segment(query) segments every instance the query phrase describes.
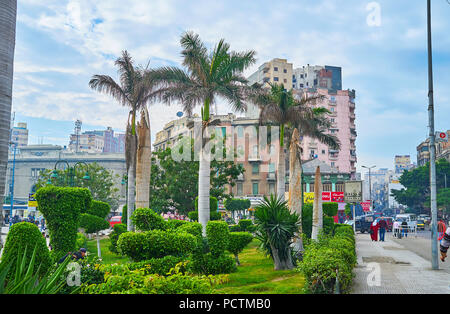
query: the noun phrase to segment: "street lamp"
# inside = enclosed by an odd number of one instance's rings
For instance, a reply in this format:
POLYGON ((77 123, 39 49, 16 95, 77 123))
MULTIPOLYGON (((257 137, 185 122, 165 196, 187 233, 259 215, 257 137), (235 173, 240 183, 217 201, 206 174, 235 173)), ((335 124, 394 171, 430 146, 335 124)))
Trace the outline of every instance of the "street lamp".
POLYGON ((369 170, 369 193, 370 207, 371 212, 372 210, 372 203, 371 186, 371 169, 377 167, 375 166, 370 167, 364 166, 361 167, 366 168, 369 170))
MULTIPOLYGON (((64 163, 67 165, 68 173, 68 182, 66 182, 69 186, 73 187, 75 186, 74 177, 76 173, 76 167, 81 164, 85 164, 86 168, 89 166, 84 162, 76 162, 73 167, 70 167, 69 163, 65 160, 58 160, 55 164, 54 169, 50 177, 50 178, 47 183, 51 185, 51 181, 50 179, 56 179, 59 177, 56 168, 57 170, 57 165, 60 163, 64 163)), ((86 174, 81 178, 86 181, 90 180, 90 176, 89 175, 88 170, 86 170, 86 174)))
MULTIPOLYGON (((122 177, 122 181, 121 183, 122 185, 126 185, 125 196, 126 194, 126 204, 128 208, 128 177, 125 173, 122 177)), ((123 208, 122 210, 122 217, 123 215, 123 208)))
POLYGON ((12 172, 11 176, 12 176, 11 180, 10 193, 10 203, 11 201, 10 210, 9 224, 10 228, 12 224, 12 219, 14 200, 14 187, 15 167, 16 153, 17 143, 15 142, 10 142, 11 147, 14 146, 14 152, 13 163, 12 172))

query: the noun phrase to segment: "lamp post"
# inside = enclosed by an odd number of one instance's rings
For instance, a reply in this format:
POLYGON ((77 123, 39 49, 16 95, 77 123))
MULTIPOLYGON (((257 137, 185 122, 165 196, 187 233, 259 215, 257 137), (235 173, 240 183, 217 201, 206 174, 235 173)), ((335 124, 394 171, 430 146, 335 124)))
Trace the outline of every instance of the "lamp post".
POLYGON ((366 168, 369 170, 369 193, 370 207, 371 212, 372 210, 372 202, 371 185, 371 169, 377 167, 375 166, 370 167, 364 166, 361 167, 366 168))
MULTIPOLYGON (((122 185, 126 185, 125 196, 126 194, 126 204, 128 207, 128 177, 125 173, 122 178, 122 182, 121 183, 122 185)), ((122 217, 123 215, 123 208, 122 210, 122 217)), ((128 217, 127 218, 128 220, 128 217)))
POLYGON ((10 195, 10 210, 9 225, 11 228, 12 223, 12 219, 14 200, 14 185, 15 169, 15 165, 16 153, 17 143, 13 142, 10 142, 11 147, 14 146, 14 152, 12 172, 11 176, 10 195))
MULTIPOLYGON (((57 170, 57 165, 60 163, 65 163, 67 166, 68 171, 68 175, 66 181, 67 185, 74 187, 75 185, 74 179, 76 172, 76 167, 81 164, 84 164, 87 169, 88 165, 84 162, 76 162, 73 167, 70 167, 68 161, 64 160, 58 160, 55 164, 54 169, 50 177, 52 179, 56 179, 59 177, 56 168, 57 170)), ((88 172, 86 169, 86 172, 84 176, 83 175, 83 180, 87 180, 86 181, 90 180, 90 177, 88 172)), ((47 184, 52 184, 50 178, 47 184)))

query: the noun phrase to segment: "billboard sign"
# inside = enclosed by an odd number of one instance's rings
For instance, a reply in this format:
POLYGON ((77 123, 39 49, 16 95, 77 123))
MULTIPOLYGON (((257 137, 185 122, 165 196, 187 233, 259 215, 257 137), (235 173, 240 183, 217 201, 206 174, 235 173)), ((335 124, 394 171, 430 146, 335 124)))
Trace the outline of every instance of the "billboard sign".
POLYGON ((362 181, 345 181, 344 184, 344 201, 348 203, 351 203, 362 202, 362 181))
POLYGON ((335 202, 342 203, 344 202, 344 192, 331 192, 331 202, 335 202))
POLYGON ((35 193, 29 193, 28 203, 28 207, 31 207, 36 208, 38 206, 37 201, 35 198, 35 193))
POLYGON ((370 206, 371 202, 369 201, 365 201, 367 202, 362 202, 360 203, 364 212, 366 212, 370 211, 370 206))

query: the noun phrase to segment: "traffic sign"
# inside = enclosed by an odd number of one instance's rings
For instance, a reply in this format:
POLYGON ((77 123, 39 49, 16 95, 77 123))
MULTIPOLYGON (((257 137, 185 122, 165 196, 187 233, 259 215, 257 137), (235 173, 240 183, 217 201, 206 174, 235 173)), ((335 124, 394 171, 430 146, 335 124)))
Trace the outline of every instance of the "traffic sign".
POLYGON ((447 132, 436 132, 435 136, 435 140, 439 142, 448 142, 448 136, 447 132))

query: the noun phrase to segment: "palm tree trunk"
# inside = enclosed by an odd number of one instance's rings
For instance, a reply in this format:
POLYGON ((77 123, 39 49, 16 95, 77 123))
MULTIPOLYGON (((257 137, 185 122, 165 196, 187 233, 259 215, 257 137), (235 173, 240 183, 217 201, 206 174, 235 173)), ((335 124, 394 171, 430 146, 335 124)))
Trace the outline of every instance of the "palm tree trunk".
POLYGON ((284 146, 280 145, 279 150, 278 158, 277 173, 277 197, 283 200, 284 202, 285 198, 285 187, 286 167, 285 162, 286 164, 284 146))
POLYGON ((101 250, 100 243, 99 232, 96 233, 97 241, 97 245, 98 257, 101 258, 101 250))
MULTIPOLYGON (((3 197, 5 193, 5 184, 8 159, 8 145, 10 137, 11 106, 12 102, 13 68, 15 41, 17 7, 17 0, 1 0, 0 3, 0 75, 0 227, 3 223, 3 197)), ((0 243, 1 245, 1 236, 0 243)))
POLYGON ((198 196, 198 216, 199 222, 202 226, 202 230, 203 236, 206 236, 206 225, 210 219, 210 200, 209 202, 210 194, 210 152, 205 151, 204 147, 202 147, 200 152, 199 161, 199 173, 198 196))
POLYGON ((289 160, 290 164, 289 183, 289 200, 288 204, 290 211, 299 215, 299 225, 298 232, 295 234, 293 246, 294 251, 300 253, 304 250, 302 240, 302 184, 301 177, 302 173, 301 162, 301 155, 299 151, 299 134, 297 129, 294 129, 291 140, 290 147, 290 151, 289 160))
POLYGON ((294 268, 290 254, 288 255, 286 260, 282 260, 279 255, 278 249, 276 249, 273 245, 269 245, 271 246, 272 255, 274 263, 274 269, 277 270, 289 270, 294 268))
POLYGON ((149 208, 150 190, 151 162, 151 142, 150 123, 147 109, 145 106, 141 113, 141 119, 137 129, 138 137, 137 157, 136 174, 136 208, 149 208))
POLYGON ((322 197, 322 187, 320 171, 320 167, 318 165, 315 172, 314 193, 313 216, 312 227, 312 231, 311 238, 314 240, 318 240, 318 236, 323 227, 323 220, 322 197))

